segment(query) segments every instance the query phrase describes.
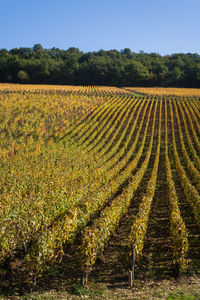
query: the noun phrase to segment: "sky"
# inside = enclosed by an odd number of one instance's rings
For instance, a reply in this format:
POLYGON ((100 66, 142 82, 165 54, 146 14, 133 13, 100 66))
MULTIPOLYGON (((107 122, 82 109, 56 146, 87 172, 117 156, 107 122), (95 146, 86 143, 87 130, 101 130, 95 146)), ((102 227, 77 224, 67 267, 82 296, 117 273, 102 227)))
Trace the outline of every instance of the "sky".
POLYGON ((40 43, 45 48, 50 48, 54 47, 67 50, 70 47, 76 47, 85 52, 92 51, 116 49, 121 50, 125 48, 129 48, 134 52, 144 51, 149 53, 154 52, 164 55, 175 53, 200 53, 200 0, 0 0, 0 48, 5 48, 9 50, 13 48, 26 47, 33 47, 34 44, 40 43))

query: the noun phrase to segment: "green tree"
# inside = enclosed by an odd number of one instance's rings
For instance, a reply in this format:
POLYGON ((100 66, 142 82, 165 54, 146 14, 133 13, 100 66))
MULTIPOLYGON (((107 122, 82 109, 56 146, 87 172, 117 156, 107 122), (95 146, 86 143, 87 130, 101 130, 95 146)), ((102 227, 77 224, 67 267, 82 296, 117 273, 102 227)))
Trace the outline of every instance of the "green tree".
POLYGON ((150 80, 150 74, 147 68, 141 64, 141 63, 134 60, 130 60, 132 61, 126 65, 125 68, 125 76, 127 85, 143 84, 149 80, 150 80))
POLYGON ((24 83, 29 81, 30 78, 29 77, 26 71, 22 70, 20 70, 17 75, 17 77, 20 81, 20 82, 24 83))
POLYGON ((36 43, 33 47, 33 51, 38 52, 36 51, 43 50, 43 48, 41 44, 39 42, 37 45, 36 43))

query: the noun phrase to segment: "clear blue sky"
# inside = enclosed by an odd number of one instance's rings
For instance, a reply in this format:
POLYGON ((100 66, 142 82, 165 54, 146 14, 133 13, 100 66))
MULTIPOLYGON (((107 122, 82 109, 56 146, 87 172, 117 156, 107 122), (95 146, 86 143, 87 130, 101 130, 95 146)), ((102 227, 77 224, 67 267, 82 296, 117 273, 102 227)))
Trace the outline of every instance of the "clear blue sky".
POLYGON ((162 55, 181 52, 186 53, 200 53, 200 0, 0 0, 0 48, 31 47, 37 43, 41 43, 44 48, 48 48, 57 47, 63 49, 67 49, 70 47, 76 47, 83 51, 93 51, 115 49, 120 50, 125 48, 129 48, 136 53, 143 49, 146 52, 156 52, 162 55))

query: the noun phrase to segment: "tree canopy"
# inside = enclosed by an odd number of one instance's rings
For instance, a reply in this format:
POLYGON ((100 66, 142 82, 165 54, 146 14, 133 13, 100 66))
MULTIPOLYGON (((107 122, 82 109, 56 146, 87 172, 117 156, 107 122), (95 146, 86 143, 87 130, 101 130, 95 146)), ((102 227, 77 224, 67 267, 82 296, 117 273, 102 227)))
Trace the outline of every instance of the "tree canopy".
POLYGON ((0 49, 0 82, 44 84, 70 84, 93 85, 135 86, 165 86, 188 87, 200 87, 200 55, 188 53, 186 54, 181 53, 164 56, 154 53, 146 53, 142 51, 135 53, 128 48, 119 51, 114 49, 107 51, 102 49, 98 51, 85 53, 74 47, 64 50, 56 48, 44 49, 41 44, 37 44, 30 48, 14 48, 8 51, 7 49, 0 49))

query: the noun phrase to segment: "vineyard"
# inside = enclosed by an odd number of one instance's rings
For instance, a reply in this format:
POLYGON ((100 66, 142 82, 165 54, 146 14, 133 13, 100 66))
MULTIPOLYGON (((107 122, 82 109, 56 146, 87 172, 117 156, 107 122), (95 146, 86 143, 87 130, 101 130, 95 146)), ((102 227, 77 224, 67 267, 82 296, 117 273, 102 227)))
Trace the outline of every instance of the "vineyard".
POLYGON ((163 90, 159 92, 143 89, 90 86, 34 86, 1 84, 0 89, 0 259, 0 280, 6 285, 6 277, 11 281, 23 280, 29 286, 36 285, 42 278, 61 265, 64 272, 77 274, 77 278, 87 285, 90 277, 128 281, 128 273, 131 268, 133 244, 135 251, 135 278, 152 277, 162 278, 184 274, 200 274, 200 95, 198 90, 184 91, 163 90))

